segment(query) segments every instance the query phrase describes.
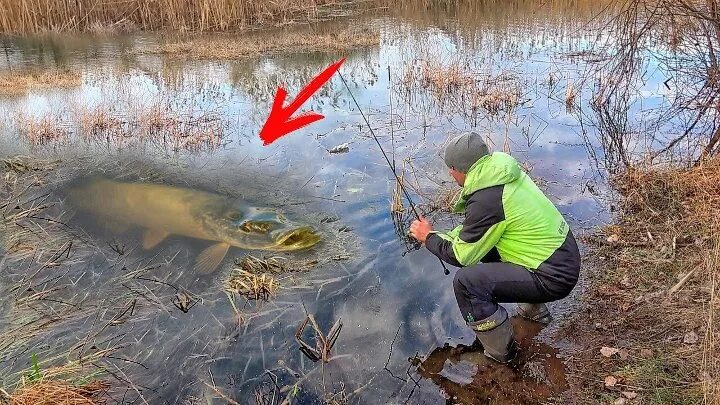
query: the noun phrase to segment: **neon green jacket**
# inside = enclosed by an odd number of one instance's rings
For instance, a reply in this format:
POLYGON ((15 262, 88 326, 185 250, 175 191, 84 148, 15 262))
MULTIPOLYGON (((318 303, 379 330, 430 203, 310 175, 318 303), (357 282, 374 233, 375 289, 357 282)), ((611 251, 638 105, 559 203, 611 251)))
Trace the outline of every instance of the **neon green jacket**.
POLYGON ((563 216, 510 155, 500 152, 495 152, 480 159, 469 169, 460 198, 454 208, 455 212, 466 212, 463 224, 448 232, 431 232, 426 241, 426 247, 443 260, 458 267, 470 266, 478 263, 495 248, 501 261, 520 265, 530 270, 535 270, 563 244, 568 233, 569 228, 563 216))

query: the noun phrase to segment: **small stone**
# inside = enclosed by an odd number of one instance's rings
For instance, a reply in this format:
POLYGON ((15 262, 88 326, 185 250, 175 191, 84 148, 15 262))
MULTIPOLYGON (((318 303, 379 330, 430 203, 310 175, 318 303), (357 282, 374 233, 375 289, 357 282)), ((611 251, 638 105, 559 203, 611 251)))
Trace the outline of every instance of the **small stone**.
POLYGON ((608 347, 603 347, 600 349, 600 353, 605 357, 610 357, 618 353, 620 349, 608 347))
POLYGON ((626 349, 620 349, 619 354, 621 360, 627 360, 629 356, 629 351, 626 349))
POLYGON ((607 242, 613 244, 618 242, 619 240, 619 236, 616 234, 612 234, 607 238, 607 242))
POLYGON ((633 392, 623 391, 622 394, 624 396, 628 399, 634 399, 639 395, 635 392, 633 392))
POLYGON ((685 335, 683 339, 683 343, 688 344, 695 344, 699 341, 699 336, 693 330, 685 335))
POLYGON ((614 387, 618 381, 617 378, 611 375, 609 376, 607 376, 604 381, 605 385, 605 387, 614 387))
POLYGON ((621 397, 614 401, 613 405, 623 405, 627 402, 625 398, 621 397))

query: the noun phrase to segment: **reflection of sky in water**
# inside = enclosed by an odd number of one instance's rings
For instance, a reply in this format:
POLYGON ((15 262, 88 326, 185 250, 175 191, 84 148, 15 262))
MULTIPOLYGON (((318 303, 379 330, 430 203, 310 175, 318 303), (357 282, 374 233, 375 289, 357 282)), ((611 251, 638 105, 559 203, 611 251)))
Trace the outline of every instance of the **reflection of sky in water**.
MULTIPOLYGON (((119 56, 121 47, 133 47, 133 40, 110 41, 88 51, 76 50, 64 56, 63 63, 85 67, 87 59, 94 61, 84 73, 84 85, 78 89, 36 92, 0 103, 0 109, 12 116, 13 112, 52 113, 72 122, 72 108, 104 103, 120 109, 168 102, 178 111, 214 111, 230 122, 229 144, 214 155, 187 156, 190 170, 225 178, 227 184, 241 186, 243 168, 286 179, 278 183, 304 186, 298 199, 309 199, 320 213, 337 215, 356 233, 363 257, 322 270, 339 281, 282 295, 267 307, 278 309, 249 322, 242 335, 226 338, 215 352, 191 337, 175 343, 157 338, 164 345, 146 354, 147 364, 186 362, 186 370, 179 370, 177 380, 157 387, 158 395, 173 403, 180 389, 199 377, 206 379, 209 368, 218 387, 238 398, 251 395, 266 370, 286 367, 306 375, 314 388, 301 395, 307 400, 312 392, 322 395, 320 365, 310 363, 297 351, 293 332, 304 314, 302 304, 317 315, 321 327, 326 329, 339 317, 345 323, 333 353, 342 356, 325 367, 327 388, 345 382, 348 392, 368 384, 359 394, 362 402, 387 400, 395 395, 405 396, 412 387, 392 379, 382 370, 396 329, 402 324, 390 367, 401 375, 407 367, 406 359, 419 351, 421 356, 452 337, 470 343, 473 335, 462 325, 451 289, 452 277, 445 277, 435 258, 424 249, 401 256, 405 249, 396 237, 389 211, 392 176, 341 81, 336 77, 303 108, 322 112, 327 118, 263 148, 257 136, 278 84, 286 85, 291 98, 311 77, 340 56, 318 54, 270 57, 248 62, 177 62, 150 55, 119 56), (325 150, 349 141, 351 152, 332 156, 325 150)), ((590 226, 605 218, 595 198, 584 187, 595 179, 574 117, 566 112, 563 102, 566 82, 573 79, 579 65, 557 55, 588 45, 590 38, 553 32, 499 39, 492 31, 480 31, 471 40, 453 31, 393 24, 385 26, 383 46, 350 54, 342 71, 385 147, 390 148, 387 65, 397 81, 406 66, 432 48, 434 57, 444 61, 455 56, 458 49, 476 49, 462 58, 475 70, 496 73, 507 70, 518 72, 528 102, 520 107, 509 125, 501 119, 481 119, 476 127, 460 116, 443 114, 420 103, 407 104, 399 90, 392 93, 396 160, 413 158, 424 188, 431 186, 425 175, 450 181, 438 153, 451 132, 474 129, 489 137, 499 150, 506 142, 515 156, 533 167, 532 175, 547 181, 546 190, 575 227, 590 226), (551 71, 560 82, 551 88, 547 82, 551 71)), ((184 335, 187 325, 204 326, 206 336, 229 334, 221 325, 233 318, 226 301, 218 297, 185 319, 161 314, 152 320, 157 330, 184 335), (209 321, 208 311, 218 322, 209 321)), ((46 56, 31 57, 10 47, 11 60, 25 63, 52 60, 46 56)), ((145 381, 153 383, 167 379, 151 368, 145 381)), ((291 375, 278 371, 285 383, 295 383, 291 375)), ((203 390, 189 384, 182 395, 203 390)), ((162 154, 149 153, 148 159, 163 161, 162 154)), ((424 397, 434 390, 424 382, 424 397)), ((440 225, 452 225, 448 218, 439 218, 440 225)), ((136 39, 140 43, 153 42, 152 37, 136 39)))

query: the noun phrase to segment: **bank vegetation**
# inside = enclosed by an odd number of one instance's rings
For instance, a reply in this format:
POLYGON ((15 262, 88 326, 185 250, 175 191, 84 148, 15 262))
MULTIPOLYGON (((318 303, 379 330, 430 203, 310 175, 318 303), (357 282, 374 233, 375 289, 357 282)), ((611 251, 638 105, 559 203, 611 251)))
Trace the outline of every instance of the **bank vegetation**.
POLYGON ((589 76, 592 83, 591 112, 580 119, 601 147, 588 149, 606 173, 614 194, 611 203, 613 221, 589 238, 589 284, 580 310, 561 326, 560 333, 581 346, 569 363, 574 395, 584 403, 715 404, 720 400, 720 357, 718 353, 720 301, 718 294, 720 275, 720 117, 717 113, 720 90, 717 52, 720 46, 720 3, 715 0, 690 2, 631 0, 609 19, 608 29, 616 37, 600 49, 610 57, 589 76), (662 102, 643 107, 645 80, 650 73, 661 76, 662 102))

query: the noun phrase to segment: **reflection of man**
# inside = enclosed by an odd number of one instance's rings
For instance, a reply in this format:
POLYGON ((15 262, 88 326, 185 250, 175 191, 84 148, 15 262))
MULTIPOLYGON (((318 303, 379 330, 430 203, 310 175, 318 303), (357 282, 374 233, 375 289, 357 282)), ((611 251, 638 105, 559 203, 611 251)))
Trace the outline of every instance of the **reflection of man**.
POLYGON ((518 302, 518 311, 521 316, 547 324, 551 319, 546 303, 566 297, 577 283, 580 266, 580 257, 577 245, 567 223, 557 209, 509 154, 498 152, 490 154, 487 146, 477 133, 465 133, 451 140, 445 151, 445 161, 451 175, 463 189, 454 211, 466 213, 463 224, 446 233, 436 232, 424 218, 413 222, 409 232, 434 254, 447 263, 463 268, 456 273, 453 284, 457 303, 466 322, 475 332, 484 349, 485 355, 502 363, 512 360, 516 353, 516 346, 507 311, 497 303, 518 302))

